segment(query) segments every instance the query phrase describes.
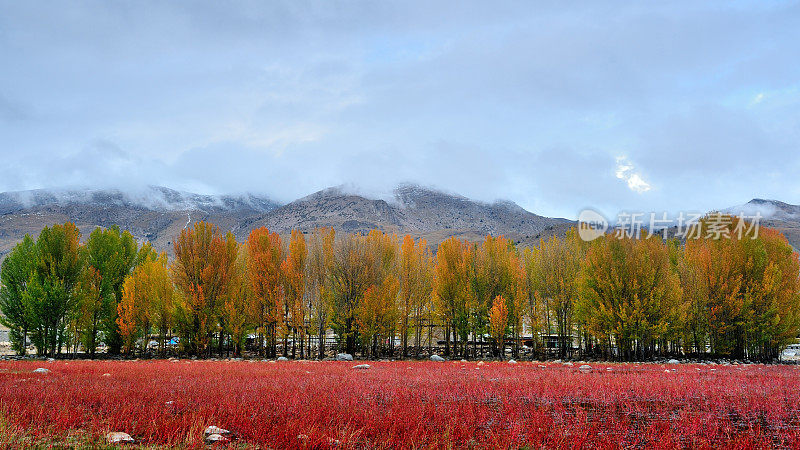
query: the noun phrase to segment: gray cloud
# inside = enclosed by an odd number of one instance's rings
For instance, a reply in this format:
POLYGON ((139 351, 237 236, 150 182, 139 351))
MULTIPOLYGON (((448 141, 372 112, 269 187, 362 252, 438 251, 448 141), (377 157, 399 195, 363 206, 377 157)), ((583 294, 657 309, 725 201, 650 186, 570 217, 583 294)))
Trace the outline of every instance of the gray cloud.
POLYGON ((800 203, 798 144, 800 128, 800 4, 796 2, 664 2, 644 4, 621 2, 466 2, 271 2, 115 3, 76 0, 40 6, 15 2, 0 2, 0 122, 1 190, 74 185, 125 187, 159 184, 209 193, 257 191, 286 201, 332 185, 351 182, 375 193, 405 180, 435 186, 483 200, 509 198, 538 213, 574 217, 581 207, 594 206, 614 215, 620 209, 716 208, 741 203, 756 195, 800 203), (652 189, 638 192, 614 174, 622 157, 652 189))

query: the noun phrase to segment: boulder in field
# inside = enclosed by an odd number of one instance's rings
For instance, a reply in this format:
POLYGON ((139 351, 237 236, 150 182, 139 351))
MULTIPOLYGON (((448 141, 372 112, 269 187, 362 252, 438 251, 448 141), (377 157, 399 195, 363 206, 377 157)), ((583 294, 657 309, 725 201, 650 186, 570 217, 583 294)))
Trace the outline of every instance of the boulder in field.
POLYGON ((345 353, 340 353, 336 355, 336 360, 341 361, 353 361, 353 357, 351 354, 345 353))
POLYGON ((591 366, 587 364, 584 364, 580 366, 579 369, 582 373, 588 373, 592 371, 592 367, 591 366))
POLYGON ((288 358, 283 356, 277 358, 277 361, 288 361, 288 358))
POLYGON ((134 439, 128 434, 124 432, 109 432, 106 436, 107 442, 111 444, 116 444, 133 443, 134 439))
POLYGON ((512 359, 508 361, 508 364, 518 364, 516 363, 518 362, 513 359, 512 359))
POLYGON ((368 364, 360 364, 352 367, 352 369, 370 369, 371 366, 368 364))
POLYGON ((671 359, 667 362, 670 364, 679 364, 680 362, 679 360, 675 359, 671 359))
POLYGON ((50 372, 51 371, 45 368, 38 368, 34 370, 33 373, 39 373, 46 374, 50 372))
POLYGON ((205 437, 205 441, 208 443, 225 442, 230 440, 230 439, 222 435, 218 434, 210 434, 205 437))
POLYGON ((231 431, 212 425, 207 427, 204 431, 204 435, 206 436, 215 435, 213 434, 222 435, 229 434, 230 432, 231 431))
POLYGON ((442 362, 446 361, 445 360, 445 359, 438 355, 432 355, 430 358, 431 361, 442 362))

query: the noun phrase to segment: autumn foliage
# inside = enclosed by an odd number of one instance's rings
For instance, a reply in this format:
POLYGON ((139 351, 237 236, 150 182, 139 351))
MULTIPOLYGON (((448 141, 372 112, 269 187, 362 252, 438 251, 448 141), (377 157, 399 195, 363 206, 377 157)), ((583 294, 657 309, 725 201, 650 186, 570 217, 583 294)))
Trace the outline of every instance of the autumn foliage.
POLYGON ((525 248, 501 236, 489 236, 477 243, 450 237, 432 249, 425 240, 373 230, 366 234, 338 234, 329 228, 284 236, 264 228, 255 228, 242 245, 212 224, 200 222, 181 231, 174 244, 174 258, 155 255, 147 244, 139 248, 129 235, 116 229, 93 232, 85 245, 79 244, 79 232, 70 224, 44 229, 37 242, 27 237, 3 262, 0 305, 16 348, 23 352, 29 339, 41 355, 81 349, 90 355, 100 340, 130 353, 154 351, 206 356, 228 353, 322 359, 330 349, 369 357, 443 355, 453 357, 594 357, 629 360, 671 356, 717 356, 738 359, 773 360, 800 332, 800 286, 798 256, 779 232, 762 227, 759 235, 742 231, 741 222, 727 216, 708 217, 683 241, 653 236, 636 239, 607 235, 586 243, 572 230, 525 248))

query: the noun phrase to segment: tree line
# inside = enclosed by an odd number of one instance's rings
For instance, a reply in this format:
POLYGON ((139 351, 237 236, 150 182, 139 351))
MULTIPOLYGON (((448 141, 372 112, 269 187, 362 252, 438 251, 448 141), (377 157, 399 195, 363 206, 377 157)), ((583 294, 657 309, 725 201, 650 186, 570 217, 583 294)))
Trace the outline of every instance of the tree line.
MULTIPOLYGON (((243 244, 211 223, 199 222, 179 233, 171 260, 116 227, 95 229, 82 245, 78 229, 71 223, 44 228, 36 240, 27 235, 4 259, 0 276, 0 321, 9 328, 13 348, 23 355, 29 342, 41 356, 81 351, 93 357, 102 342, 110 354, 145 352, 154 341, 160 354, 175 350, 173 337, 179 337, 178 352, 198 356, 249 351, 262 356, 324 357, 328 348, 369 357, 443 354, 450 357, 525 356, 566 358, 575 356, 633 360, 670 355, 713 356, 771 360, 800 333, 800 268, 797 255, 780 232, 761 227, 758 234, 679 240, 650 236, 640 239, 607 235, 586 243, 575 230, 543 240, 531 248, 520 248, 504 237, 488 236, 478 244, 451 237, 432 250, 424 240, 373 230, 367 234, 337 234, 333 229, 320 229, 308 234, 295 230, 286 238, 265 228, 254 229, 243 244)), ((712 225, 706 218, 697 224, 699 237, 712 225)))

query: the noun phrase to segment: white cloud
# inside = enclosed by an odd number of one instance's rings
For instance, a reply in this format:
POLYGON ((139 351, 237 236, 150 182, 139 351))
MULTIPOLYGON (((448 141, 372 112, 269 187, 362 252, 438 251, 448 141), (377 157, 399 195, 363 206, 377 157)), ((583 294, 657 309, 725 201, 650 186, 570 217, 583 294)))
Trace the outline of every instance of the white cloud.
POLYGON ((626 182, 629 189, 640 194, 645 192, 651 190, 651 186, 648 182, 644 180, 640 173, 637 172, 633 164, 624 156, 618 156, 616 159, 617 164, 615 172, 616 177, 626 182))

